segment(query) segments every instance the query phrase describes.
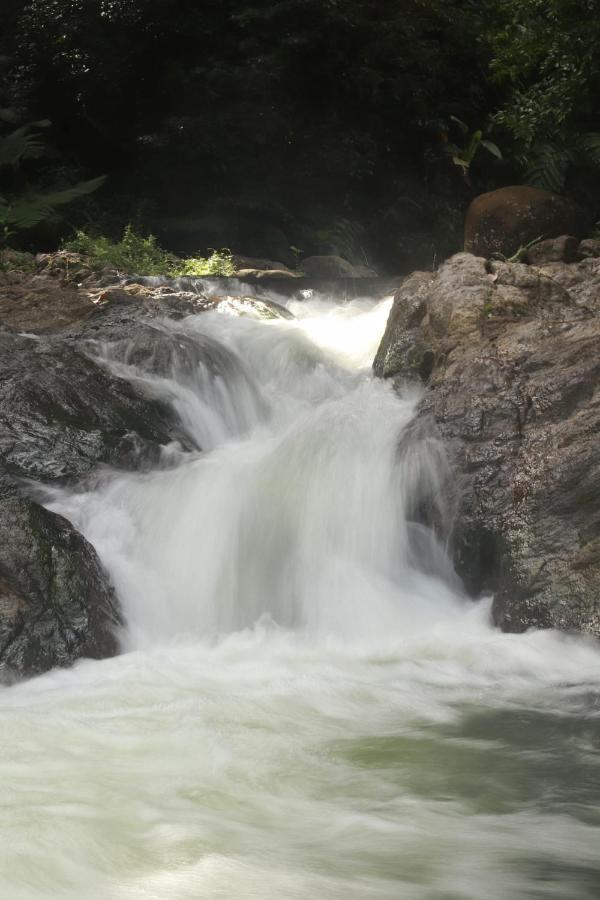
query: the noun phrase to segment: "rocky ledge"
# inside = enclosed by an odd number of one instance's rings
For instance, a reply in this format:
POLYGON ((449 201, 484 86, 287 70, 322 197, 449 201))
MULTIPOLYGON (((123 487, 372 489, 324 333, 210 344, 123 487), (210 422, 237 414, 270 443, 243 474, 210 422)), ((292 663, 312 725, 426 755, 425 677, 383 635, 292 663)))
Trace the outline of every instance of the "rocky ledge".
POLYGON ((449 536, 457 570, 473 595, 494 593, 494 621, 507 631, 519 632, 533 625, 600 634, 600 242, 586 241, 573 253, 572 242, 562 239, 537 249, 530 257, 538 264, 491 261, 462 252, 447 261, 436 273, 414 272, 397 291, 385 333, 374 364, 376 374, 401 384, 418 379, 426 385, 419 416, 441 435, 448 448, 453 476, 448 486, 452 527, 449 536), (566 246, 578 262, 564 262, 566 246))

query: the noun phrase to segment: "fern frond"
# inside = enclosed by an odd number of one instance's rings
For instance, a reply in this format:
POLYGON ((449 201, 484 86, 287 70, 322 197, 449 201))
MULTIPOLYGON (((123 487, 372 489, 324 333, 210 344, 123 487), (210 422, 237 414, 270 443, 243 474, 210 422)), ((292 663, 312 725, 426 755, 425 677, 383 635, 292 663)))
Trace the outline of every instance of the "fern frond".
POLYGON ((42 138, 36 133, 31 133, 32 129, 37 129, 49 127, 51 123, 47 120, 40 121, 28 124, 17 129, 0 139, 0 166, 17 166, 23 159, 32 158, 37 158, 45 153, 45 148, 42 138))
POLYGON ((600 165, 600 133, 588 133, 583 135, 580 140, 580 145, 582 153, 586 161, 590 162, 594 165, 600 165))
POLYGON ((563 190, 569 166, 574 162, 575 154, 573 150, 550 144, 543 144, 536 146, 526 174, 526 182, 532 186, 559 193, 563 190))
POLYGON ((67 189, 40 194, 35 194, 28 197, 18 199, 12 206, 8 207, 8 224, 18 229, 26 229, 34 227, 51 215, 57 207, 63 206, 97 190, 105 182, 106 176, 102 176, 85 182, 81 182, 67 189))

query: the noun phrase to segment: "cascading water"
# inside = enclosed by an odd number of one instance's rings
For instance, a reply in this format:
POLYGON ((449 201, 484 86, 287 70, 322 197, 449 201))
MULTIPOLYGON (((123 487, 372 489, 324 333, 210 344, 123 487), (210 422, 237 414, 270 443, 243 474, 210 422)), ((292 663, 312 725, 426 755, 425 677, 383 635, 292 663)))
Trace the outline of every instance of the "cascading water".
POLYGON ((0 694, 6 739, 0 763, 4 787, 0 838, 7 863, 0 878, 0 895, 20 900, 43 898, 261 898, 433 899, 594 898, 600 889, 600 761, 598 757, 600 656, 592 644, 550 633, 502 636, 489 625, 487 602, 474 604, 463 596, 441 545, 430 530, 414 521, 417 506, 443 520, 444 453, 437 442, 411 430, 418 394, 398 398, 389 385, 371 377, 370 366, 391 302, 357 301, 339 306, 321 297, 288 305, 295 318, 254 319, 215 312, 158 324, 153 348, 135 341, 94 347, 102 364, 173 405, 195 451, 165 447, 163 465, 150 473, 101 473, 91 489, 50 495, 48 504, 72 520, 92 542, 113 579, 126 617, 122 657, 55 672, 0 694))

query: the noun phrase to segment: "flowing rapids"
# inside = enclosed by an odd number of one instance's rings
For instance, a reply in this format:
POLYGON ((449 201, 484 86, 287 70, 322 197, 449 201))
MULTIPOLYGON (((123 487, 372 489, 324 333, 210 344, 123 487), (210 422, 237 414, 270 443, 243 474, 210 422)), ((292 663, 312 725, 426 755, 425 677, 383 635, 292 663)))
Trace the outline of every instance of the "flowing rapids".
POLYGON ((474 604, 463 596, 442 547, 427 528, 415 523, 417 509, 444 526, 444 449, 411 425, 418 396, 399 397, 369 372, 391 301, 335 304, 322 298, 287 304, 296 318, 256 319, 212 312, 157 326, 157 335, 176 337, 182 349, 165 363, 130 346, 97 347, 105 365, 172 404, 198 452, 168 446, 160 469, 142 473, 101 472, 93 487, 51 495, 47 502, 74 522, 92 542, 114 581, 126 617, 121 657, 48 674, 0 693, 2 721, 0 851, 0 896, 12 900, 199 900, 483 900, 597 898, 600 894, 600 654, 592 643, 547 632, 502 636, 489 624, 489 602, 474 604))

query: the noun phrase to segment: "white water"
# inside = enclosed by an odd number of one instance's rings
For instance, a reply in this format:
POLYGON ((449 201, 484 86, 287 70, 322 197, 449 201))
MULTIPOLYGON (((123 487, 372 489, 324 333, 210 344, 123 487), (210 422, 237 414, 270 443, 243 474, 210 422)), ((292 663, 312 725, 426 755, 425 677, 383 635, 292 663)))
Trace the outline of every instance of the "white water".
POLYGON ((206 451, 189 455, 167 447, 164 468, 147 474, 102 473, 92 491, 54 495, 52 505, 75 522, 91 540, 114 579, 127 619, 120 658, 85 663, 0 692, 2 724, 0 850, 0 896, 17 900, 44 898, 332 900, 594 898, 600 893, 600 710, 600 655, 593 644, 550 633, 504 636, 489 625, 489 603, 473 604, 462 595, 442 548, 427 531, 409 522, 415 505, 425 499, 443 521, 444 455, 438 443, 407 433, 417 396, 398 397, 368 371, 391 304, 360 302, 338 306, 321 299, 291 306, 297 320, 258 321, 213 312, 161 327, 203 348, 197 367, 175 361, 169 372, 152 373, 126 348, 103 348, 108 366, 172 402, 188 432, 206 451))

